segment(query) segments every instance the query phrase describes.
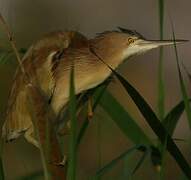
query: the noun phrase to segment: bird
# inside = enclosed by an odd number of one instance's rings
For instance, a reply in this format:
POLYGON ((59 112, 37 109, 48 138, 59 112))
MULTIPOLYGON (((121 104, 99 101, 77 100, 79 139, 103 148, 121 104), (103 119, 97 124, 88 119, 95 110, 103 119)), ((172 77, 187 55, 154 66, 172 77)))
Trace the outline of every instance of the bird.
MULTIPOLYGON (((25 70, 30 76, 31 79, 36 81, 41 89, 48 99, 48 101, 56 116, 58 116, 69 101, 70 72, 72 67, 74 67, 74 72, 75 94, 77 95, 85 91, 97 86, 106 80, 112 73, 111 69, 108 66, 115 69, 130 57, 144 53, 152 49, 177 43, 183 43, 188 40, 148 40, 141 34, 134 30, 118 27, 117 30, 106 31, 99 33, 94 37, 89 39, 81 33, 76 31, 59 31, 48 33, 35 43, 33 43, 24 56, 22 63, 25 70)), ((8 142, 14 140, 23 135, 29 143, 31 143, 37 147, 39 147, 39 143, 35 137, 35 130, 27 104, 29 93, 27 90, 27 83, 24 79, 24 75, 19 68, 16 71, 12 88, 9 96, 5 120, 2 130, 2 137, 8 142)))

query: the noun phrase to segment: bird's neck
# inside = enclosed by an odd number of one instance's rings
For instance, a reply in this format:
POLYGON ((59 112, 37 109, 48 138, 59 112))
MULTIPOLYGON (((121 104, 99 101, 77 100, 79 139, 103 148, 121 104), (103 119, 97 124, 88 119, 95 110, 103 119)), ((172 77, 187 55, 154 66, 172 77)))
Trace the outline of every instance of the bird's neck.
POLYGON ((103 61, 110 66, 115 69, 116 68, 122 63, 125 58, 124 56, 125 55, 120 52, 119 52, 117 48, 113 47, 114 48, 109 47, 109 42, 103 40, 97 39, 94 39, 90 40, 90 47, 95 55, 101 60, 103 61))

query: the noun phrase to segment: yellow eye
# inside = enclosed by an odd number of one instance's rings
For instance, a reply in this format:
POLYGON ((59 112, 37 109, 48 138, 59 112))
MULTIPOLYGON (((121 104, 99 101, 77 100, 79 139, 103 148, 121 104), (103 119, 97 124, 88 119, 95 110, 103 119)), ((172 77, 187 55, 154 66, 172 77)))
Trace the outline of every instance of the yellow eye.
POLYGON ((128 41, 129 45, 130 44, 135 42, 135 39, 131 38, 129 38, 128 41))

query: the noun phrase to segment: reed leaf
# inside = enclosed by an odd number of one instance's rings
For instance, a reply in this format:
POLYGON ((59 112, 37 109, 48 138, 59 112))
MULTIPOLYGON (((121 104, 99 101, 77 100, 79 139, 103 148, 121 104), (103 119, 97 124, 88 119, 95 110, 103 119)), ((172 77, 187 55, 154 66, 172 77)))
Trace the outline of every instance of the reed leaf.
POLYGON ((104 95, 101 100, 100 103, 101 106, 108 114, 121 130, 127 137, 129 139, 136 144, 142 144, 151 145, 152 143, 152 142, 149 138, 142 130, 137 124, 136 122, 124 108, 123 106, 119 104, 115 98, 107 91, 105 91, 104 95))
POLYGON ((170 135, 172 136, 178 122, 181 116, 185 109, 184 101, 179 102, 176 106, 174 106, 171 110, 166 116, 163 122, 162 122, 164 127, 165 127, 169 134, 170 135))
MULTIPOLYGON (((116 164, 127 156, 131 155, 131 154, 137 150, 141 149, 145 149, 147 148, 143 145, 137 145, 133 147, 122 153, 122 154, 115 158, 113 160, 106 164, 106 165, 96 172, 96 175, 92 178, 90 178, 95 180, 99 177, 103 177, 102 176, 113 168, 116 164)), ((143 161, 141 161, 140 163, 139 161, 139 165, 138 167, 137 165, 135 170, 137 170, 139 168, 143 161)))
POLYGON ((175 159, 179 166, 188 178, 191 178, 191 170, 190 166, 175 143, 174 142, 169 134, 166 130, 165 128, 157 117, 156 115, 149 105, 134 87, 125 79, 119 74, 115 71, 109 67, 118 79, 123 86, 134 102, 142 114, 149 125, 158 137, 162 144, 166 144, 167 149, 169 152, 173 157, 175 159))
MULTIPOLYGON (((105 83, 104 83, 98 87, 93 90, 92 94, 94 101, 92 108, 93 113, 96 109, 105 91, 107 87, 110 82, 108 81, 105 83)), ((80 145, 81 141, 84 136, 90 121, 89 120, 87 116, 86 117, 82 125, 78 134, 78 136, 76 146, 77 148, 80 145)))
POLYGON ((178 69, 179 80, 182 96, 184 103, 187 117, 190 128, 191 128, 191 109, 189 99, 187 92, 186 87, 181 71, 180 66, 180 62, 179 58, 176 44, 175 39, 176 38, 175 35, 173 24, 171 21, 172 31, 174 32, 172 32, 173 34, 174 46, 176 58, 177 69, 178 69))

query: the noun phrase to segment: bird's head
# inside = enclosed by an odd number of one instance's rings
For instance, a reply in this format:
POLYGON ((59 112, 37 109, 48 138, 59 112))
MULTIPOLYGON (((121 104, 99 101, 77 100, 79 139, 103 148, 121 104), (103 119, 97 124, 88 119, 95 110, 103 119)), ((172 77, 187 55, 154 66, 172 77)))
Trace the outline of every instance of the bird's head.
POLYGON ((101 53, 105 59, 105 57, 113 58, 112 57, 112 56, 121 57, 119 58, 115 58, 120 60, 119 64, 125 59, 126 59, 131 56, 137 55, 148 51, 152 49, 157 48, 163 46, 172 45, 175 43, 183 43, 187 41, 188 40, 149 40, 145 38, 139 33, 137 31, 131 30, 126 29, 119 27, 119 31, 107 31, 98 35, 97 40, 97 48, 100 49, 101 53))

